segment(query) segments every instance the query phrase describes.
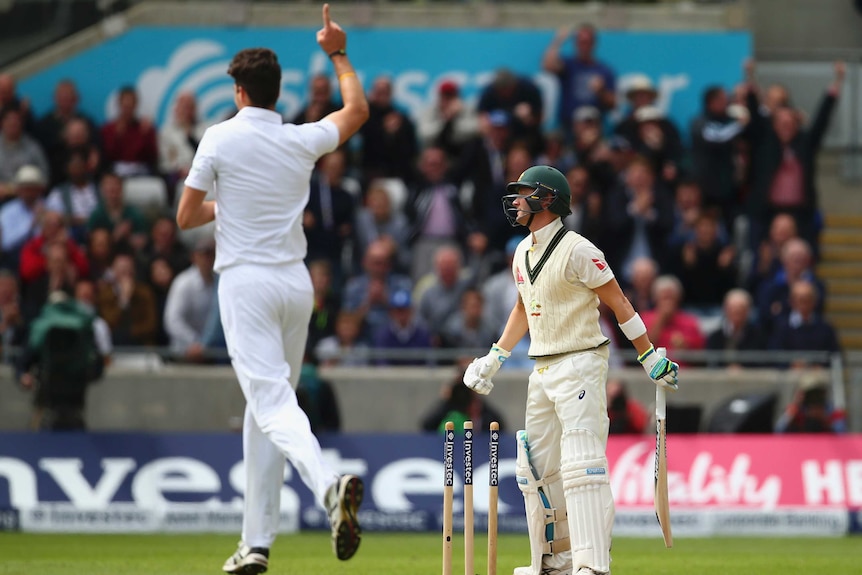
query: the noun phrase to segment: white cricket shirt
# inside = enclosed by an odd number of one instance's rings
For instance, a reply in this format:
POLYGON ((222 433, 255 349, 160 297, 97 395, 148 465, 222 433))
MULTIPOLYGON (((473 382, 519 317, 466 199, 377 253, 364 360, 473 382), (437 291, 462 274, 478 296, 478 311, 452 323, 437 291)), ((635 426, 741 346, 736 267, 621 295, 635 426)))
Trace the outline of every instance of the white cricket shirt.
POLYGON ((528 353, 533 358, 590 349, 606 344, 609 339, 602 333, 599 320, 599 298, 593 290, 612 280, 614 276, 601 251, 587 239, 574 232, 565 230, 559 218, 525 238, 517 246, 512 266, 513 275, 526 311, 531 342, 528 353))
POLYGON ((281 115, 276 112, 257 107, 244 107, 232 118, 207 129, 201 140, 185 183, 189 187, 214 193, 216 204, 215 236, 217 248, 214 270, 220 272, 229 267, 244 263, 274 265, 302 261, 306 255, 307 245, 302 225, 303 212, 309 197, 311 173, 319 157, 336 149, 339 142, 339 132, 335 124, 327 120, 301 125, 283 124, 281 115))

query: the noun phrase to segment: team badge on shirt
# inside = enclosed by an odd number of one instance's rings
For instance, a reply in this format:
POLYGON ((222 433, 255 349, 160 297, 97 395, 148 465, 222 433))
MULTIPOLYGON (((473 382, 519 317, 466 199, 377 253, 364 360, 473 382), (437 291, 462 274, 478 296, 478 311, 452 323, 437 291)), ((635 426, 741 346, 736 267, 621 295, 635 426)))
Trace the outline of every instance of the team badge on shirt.
POLYGON ((524 284, 524 279, 520 271, 520 268, 516 267, 516 283, 519 285, 524 284))
POLYGON ((542 305, 535 300, 531 300, 530 305, 530 315, 534 317, 541 317, 541 311, 542 305))
POLYGON ((592 261, 600 271, 604 271, 607 267, 607 264, 603 261, 599 259, 595 258, 592 258, 592 261))

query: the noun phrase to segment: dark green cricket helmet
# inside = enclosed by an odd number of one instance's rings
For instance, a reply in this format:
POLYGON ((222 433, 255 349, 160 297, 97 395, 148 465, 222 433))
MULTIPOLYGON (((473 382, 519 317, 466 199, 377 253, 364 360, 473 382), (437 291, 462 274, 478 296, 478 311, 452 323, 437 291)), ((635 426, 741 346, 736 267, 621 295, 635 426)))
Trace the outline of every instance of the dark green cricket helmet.
POLYGON ((502 197, 505 215, 512 226, 520 225, 516 222, 518 210, 514 205, 514 200, 518 198, 525 199, 530 209, 520 211, 527 211, 532 214, 539 213, 545 209, 542 205, 544 198, 553 197, 548 210, 563 217, 571 214, 570 204, 571 198, 570 188, 567 179, 559 170, 547 165, 538 165, 528 169, 521 174, 517 181, 507 184, 507 195, 502 197), (533 193, 525 196, 521 192, 523 187, 532 189, 533 193))

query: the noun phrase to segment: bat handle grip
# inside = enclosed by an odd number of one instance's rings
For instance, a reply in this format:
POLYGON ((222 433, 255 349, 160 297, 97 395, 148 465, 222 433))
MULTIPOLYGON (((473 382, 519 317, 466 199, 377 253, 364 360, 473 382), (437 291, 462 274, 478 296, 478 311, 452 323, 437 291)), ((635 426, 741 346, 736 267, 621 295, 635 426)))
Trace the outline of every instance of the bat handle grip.
MULTIPOLYGON (((666 420, 666 395, 664 387, 660 385, 656 385, 655 408, 655 415, 657 420, 666 420)), ((660 346, 656 351, 660 357, 666 357, 666 348, 660 346)))

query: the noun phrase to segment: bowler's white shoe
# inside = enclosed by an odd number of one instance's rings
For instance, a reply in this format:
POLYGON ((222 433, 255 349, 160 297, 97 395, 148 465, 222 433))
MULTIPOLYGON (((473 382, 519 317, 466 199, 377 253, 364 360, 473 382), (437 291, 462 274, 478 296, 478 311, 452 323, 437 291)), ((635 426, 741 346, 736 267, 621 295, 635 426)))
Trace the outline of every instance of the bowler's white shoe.
POLYGON ((261 547, 249 547, 240 541, 237 551, 230 557, 225 562, 222 569, 227 573, 238 575, 256 575, 267 572, 269 549, 261 547))
POLYGON ((330 489, 326 497, 326 504, 331 526, 333 550, 339 560, 348 560, 357 552, 361 539, 361 529, 358 522, 358 510, 362 502, 364 487, 361 479, 354 475, 343 475, 330 489))

